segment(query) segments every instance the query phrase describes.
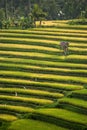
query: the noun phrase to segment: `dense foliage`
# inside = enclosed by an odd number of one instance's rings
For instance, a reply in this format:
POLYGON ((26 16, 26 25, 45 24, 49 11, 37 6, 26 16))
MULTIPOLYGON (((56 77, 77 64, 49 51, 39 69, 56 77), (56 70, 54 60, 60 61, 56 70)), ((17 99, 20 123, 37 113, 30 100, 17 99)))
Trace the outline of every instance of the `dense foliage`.
POLYGON ((86 18, 87 16, 87 6, 86 2, 87 2, 86 0, 0 0, 0 8, 3 8, 5 12, 5 16, 6 18, 9 17, 13 17, 28 16, 28 15, 31 11, 33 7, 33 5, 37 3, 44 11, 48 13, 47 18, 48 19, 66 19, 79 18, 81 15, 82 17, 83 11, 86 18))
POLYGON ((32 27, 36 27, 36 21, 40 21, 39 25, 41 26, 42 24, 42 20, 46 20, 44 19, 51 20, 67 19, 71 19, 78 18, 82 19, 82 21, 77 21, 73 22, 72 20, 69 24, 87 24, 87 22, 83 20, 87 17, 87 7, 86 0, 0 0, 0 26, 1 30, 3 28, 8 29, 10 27, 14 27, 18 28, 25 29, 32 27))

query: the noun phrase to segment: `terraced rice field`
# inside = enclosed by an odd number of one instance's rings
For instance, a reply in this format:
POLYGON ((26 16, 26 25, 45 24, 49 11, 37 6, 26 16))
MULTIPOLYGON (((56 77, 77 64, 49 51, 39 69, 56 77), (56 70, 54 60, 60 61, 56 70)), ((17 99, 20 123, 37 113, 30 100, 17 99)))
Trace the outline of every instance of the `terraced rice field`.
POLYGON ((43 127, 43 130, 64 130, 87 130, 87 30, 87 26, 70 26, 61 26, 58 28, 39 28, 27 30, 0 30, 0 121, 7 121, 5 122, 13 121, 11 127, 10 125, 9 130, 13 130, 19 121, 21 126, 17 126, 16 130, 24 130, 25 128, 23 126, 27 125, 30 121, 30 125, 26 129, 30 129, 34 130, 38 129, 42 130, 41 129, 40 123, 43 127), (69 54, 66 56, 63 55, 62 51, 59 46, 60 42, 64 40, 69 41, 70 44, 69 49, 69 54), (26 115, 29 119, 25 119, 26 115), (34 127, 34 125, 37 125, 36 129, 34 127), (21 117, 25 120, 20 120, 21 117), (47 128, 44 128, 46 124, 47 128))

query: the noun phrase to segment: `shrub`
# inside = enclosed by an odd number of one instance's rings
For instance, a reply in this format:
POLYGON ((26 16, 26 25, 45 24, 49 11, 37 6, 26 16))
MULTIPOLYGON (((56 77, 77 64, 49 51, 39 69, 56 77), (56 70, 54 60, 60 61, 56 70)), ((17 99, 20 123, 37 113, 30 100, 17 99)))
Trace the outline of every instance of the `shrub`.
POLYGON ((11 21, 9 20, 4 20, 3 23, 3 28, 8 29, 10 27, 11 23, 11 21))
POLYGON ((29 28, 34 27, 32 19, 29 17, 21 17, 20 21, 20 25, 22 29, 26 29, 29 28))
POLYGON ((87 25, 87 19, 78 19, 76 20, 72 20, 68 22, 68 24, 73 25, 87 25))

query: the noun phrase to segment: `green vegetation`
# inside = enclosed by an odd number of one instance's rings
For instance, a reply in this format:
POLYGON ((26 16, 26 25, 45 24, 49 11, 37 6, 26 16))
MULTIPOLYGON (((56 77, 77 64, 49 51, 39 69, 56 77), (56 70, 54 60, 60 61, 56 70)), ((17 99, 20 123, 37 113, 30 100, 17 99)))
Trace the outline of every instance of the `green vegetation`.
MULTIPOLYGON (((41 35, 41 34, 29 34, 29 35, 28 34, 16 34, 16 33, 0 33, 0 35, 2 37, 4 36, 4 37, 7 37, 8 38, 10 37, 10 38, 12 37, 12 38, 15 38, 16 37, 16 38, 36 38, 36 39, 44 39, 44 38, 49 40, 58 40, 59 39, 59 40, 77 41, 77 42, 81 42, 84 41, 85 42, 86 41, 86 38, 87 38, 85 34, 82 35, 80 34, 79 35, 75 35, 75 34, 74 35, 70 34, 70 37, 66 39, 66 37, 65 36, 68 35, 69 36, 69 34, 62 34, 62 36, 61 35, 56 34, 57 36, 55 36, 51 34, 51 36, 49 35, 49 33, 47 35, 46 34, 45 35, 43 34, 41 35), (79 39, 76 36, 79 36, 79 39), (74 40, 73 37, 74 37, 74 40), (84 39, 83 38, 84 37, 84 39), (82 36, 83 36, 83 37, 82 36), (84 37, 85 36, 85 37, 84 37), (82 37, 82 38, 81 37, 82 37), (86 38, 85 38, 86 37, 86 38)), ((54 33, 53 34, 54 34, 54 33)))
POLYGON ((67 76, 55 75, 57 76, 50 74, 44 74, 34 73, 30 73, 15 71, 16 72, 12 71, 0 71, 0 75, 4 77, 10 77, 24 79, 30 79, 31 80, 36 78, 39 82, 40 80, 44 81, 42 80, 48 81, 59 82, 57 81, 61 82, 62 81, 67 82, 68 81, 72 83, 78 83, 76 84, 80 83, 81 85, 81 83, 86 84, 87 82, 86 78, 84 77, 85 78, 81 77, 78 77, 78 78, 74 76, 67 76))
POLYGON ((7 121, 12 121, 17 120, 17 117, 13 116, 13 115, 1 114, 0 115, 0 120, 7 121))
POLYGON ((31 120, 26 120, 28 119, 24 120, 23 119, 21 120, 17 120, 19 121, 12 122, 11 126, 7 129, 10 130, 20 130, 18 129, 22 130, 26 129, 27 130, 31 129, 32 130, 54 130, 52 129, 59 130, 68 130, 62 127, 58 127, 58 126, 43 122, 39 121, 31 120))
POLYGON ((0 108, 2 111, 2 112, 6 110, 9 114, 11 112, 12 113, 13 111, 14 115, 17 113, 21 113, 22 114, 26 113, 30 113, 34 111, 34 109, 29 107, 18 106, 10 105, 2 104, 1 103, 0 108))
POLYGON ((67 128, 74 129, 74 130, 78 129, 80 130, 81 128, 81 130, 85 128, 87 128, 87 119, 86 121, 87 117, 87 116, 80 114, 79 114, 69 111, 61 109, 56 108, 58 109, 53 109, 49 108, 51 109, 39 109, 36 113, 32 115, 32 118, 39 119, 37 120, 41 120, 45 121, 44 120, 52 123, 52 122, 56 124, 57 125, 63 126, 67 128))
MULTIPOLYGON (((80 113, 84 113, 87 114, 87 101, 81 100, 82 99, 70 98, 62 98, 64 99, 60 99, 59 102, 60 105, 65 108, 70 109, 70 106, 73 107, 78 110, 79 109, 80 110, 80 113)), ((79 112, 79 111, 78 111, 78 112, 79 112)))
POLYGON ((23 85, 29 88, 28 86, 32 86, 37 88, 40 87, 43 89, 49 88, 52 89, 50 88, 54 89, 65 90, 71 91, 69 90, 78 90, 83 88, 83 86, 79 85, 74 85, 69 83, 69 84, 55 83, 48 82, 50 83, 46 82, 40 82, 30 81, 29 79, 29 81, 21 79, 17 79, 13 78, 15 79, 9 78, 0 78, 1 85, 2 84, 6 84, 11 85, 9 84, 14 85, 12 84, 17 85, 22 85, 23 87, 23 85))
POLYGON ((40 65, 41 67, 45 66, 43 67, 47 66, 46 67, 61 68, 61 67, 64 68, 78 69, 87 69, 87 65, 85 64, 83 64, 81 63, 82 64, 78 63, 80 64, 74 63, 70 63, 64 62, 64 65, 62 60, 62 62, 57 61, 59 62, 46 61, 42 60, 39 61, 39 64, 37 61, 39 60, 35 60, 31 59, 29 60, 22 58, 12 58, 8 57, 10 58, 6 57, 5 58, 3 57, 4 58, 0 57, 0 61, 3 62, 7 63, 5 62, 10 63, 16 63, 18 66, 18 64, 21 65, 27 64, 30 65, 40 65))
POLYGON ((21 67, 19 64, 7 63, 9 64, 3 63, 0 64, 0 69, 3 70, 1 69, 5 69, 6 66, 8 71, 9 69, 9 72, 12 68, 14 71, 20 71, 20 69, 23 73, 24 71, 27 72, 36 72, 37 74, 37 72, 41 73, 45 74, 43 73, 52 74, 57 74, 70 75, 74 75, 78 76, 84 74, 83 76, 86 77, 87 75, 87 70, 83 69, 84 70, 78 69, 79 70, 75 69, 71 70, 70 68, 61 68, 63 67, 59 68, 45 67, 44 68, 39 66, 39 65, 34 66, 36 65, 25 65, 27 64, 23 65, 22 63, 21 67))
MULTIPOLYGON (((41 42, 42 39, 43 41, 45 37, 45 42, 47 43, 46 39, 47 40, 50 40, 48 41, 52 43, 51 39, 52 40, 62 40, 60 41, 64 40, 73 42, 77 42, 81 43, 82 42, 86 43, 87 39, 82 37, 80 38, 74 37, 74 39, 72 35, 72 37, 68 37, 68 38, 65 36, 60 36, 56 37, 58 36, 53 36, 39 35, 34 34, 27 36, 28 35, 19 34, 21 35, 15 34, 15 35, 8 33, 7 36, 7 38, 5 34, 1 34, 2 38, 1 37, 1 42, 5 42, 4 41, 8 43, 13 42, 19 42, 20 43, 20 40, 21 42, 21 43, 26 42, 27 43, 28 42, 41 42), (14 39, 16 36, 17 39, 16 40, 14 39), (35 40, 35 39, 39 39, 36 41, 35 40), (3 38, 4 35, 4 40, 3 38), (22 42, 21 40, 23 40, 22 42), (27 39, 24 39, 25 38, 27 39), (31 39, 28 39, 29 38, 31 39)), ((57 43, 56 41, 55 43, 57 43)))
POLYGON ((66 110, 63 110, 63 109, 40 109, 40 110, 39 109, 37 113, 45 114, 50 116, 60 117, 60 118, 64 118, 68 120, 70 119, 72 122, 74 120, 80 123, 82 123, 86 125, 87 120, 85 120, 87 117, 83 115, 80 115, 81 114, 73 113, 73 112, 70 112, 66 110), (80 118, 78 118, 79 116, 80 118), (75 118, 75 117, 77 117, 75 118), (70 113, 70 114, 69 114, 70 113), (74 116, 75 116, 75 117, 74 116), (81 117, 80 116, 81 116, 81 117), (85 120, 85 121, 84 120, 85 120))
MULTIPOLYGON (((70 97, 73 97, 82 99, 87 100, 87 89, 83 89, 80 91, 76 91, 71 93, 70 97)), ((87 88, 87 87, 86 86, 86 88, 87 88)))
POLYGON ((0 100, 3 100, 3 102, 6 101, 5 104, 7 102, 8 104, 8 100, 10 104, 10 101, 14 102, 18 102, 19 106, 20 105, 22 101, 23 102, 25 106, 25 103, 27 105, 31 105, 35 104, 36 105, 41 105, 39 106, 44 105, 45 105, 53 103, 53 101, 44 99, 40 99, 36 98, 38 99, 34 98, 29 98, 21 97, 15 96, 17 97, 13 96, 9 96, 1 95, 0 98, 0 100), (20 102, 20 103, 19 104, 19 102, 20 102))
POLYGON ((82 96, 87 95, 87 89, 83 89, 81 90, 72 92, 72 96, 74 94, 84 95, 82 96))
POLYGON ((26 89, 12 88, 0 88, 0 93, 8 94, 6 93, 11 94, 15 94, 16 91, 18 94, 18 95, 23 94, 29 96, 40 96, 46 98, 44 97, 51 98, 58 98, 63 97, 63 94, 59 93, 55 93, 47 91, 35 90, 31 89, 31 90, 24 88, 26 89))
MULTIPOLYGON (((0 42, 0 112, 4 116, 0 115, 0 130, 14 130, 35 129, 60 130, 66 129, 79 130, 86 130, 87 128, 87 68, 87 26, 78 25, 66 25, 69 20, 65 21, 51 21, 41 21, 42 26, 45 26, 44 28, 35 28, 27 30, 18 30, 14 29, 6 30, 4 29, 0 30, 0 37, 1 35, 0 42), (62 50, 60 50, 60 41, 69 41, 70 45, 69 46, 69 52, 67 56, 63 56, 62 50), (46 28, 46 26, 50 26, 54 26, 58 26, 58 28, 46 28), (6 120, 9 119, 10 123, 6 120)), ((38 21, 36 23, 36 17, 34 20, 36 26, 40 24, 38 21)), ((38 20, 40 20, 39 16, 38 20)))
POLYGON ((84 19, 72 20, 68 22, 70 25, 77 25, 75 24, 80 25, 87 25, 87 19, 83 18, 84 19))
MULTIPOLYGON (((59 20, 74 19, 78 18, 80 20, 71 22, 68 23, 72 23, 76 25, 80 24, 87 25, 87 20, 86 22, 87 15, 87 11, 86 0, 82 1, 76 1, 70 0, 72 1, 60 0, 50 0, 52 1, 44 0, 28 0, 24 2, 23 0, 17 2, 16 0, 10 0, 12 1, 7 0, 3 1, 4 0, 1 0, 0 9, 0 26, 1 30, 3 28, 7 29, 10 28, 20 28, 25 29, 34 27, 39 26, 48 26, 49 28, 50 24, 48 23, 49 24, 44 24, 46 23, 41 20, 47 19, 48 20, 59 20), (37 19, 39 22, 39 24, 36 23, 37 19), (76 6, 77 8, 74 7, 76 6), (12 8, 9 8, 10 7, 12 8)), ((52 27, 58 27, 61 22, 60 20, 58 25, 58 21, 54 21, 51 23, 50 21, 52 27)), ((64 20, 62 23, 64 26, 66 22, 67 24, 67 20, 64 24, 64 20)))

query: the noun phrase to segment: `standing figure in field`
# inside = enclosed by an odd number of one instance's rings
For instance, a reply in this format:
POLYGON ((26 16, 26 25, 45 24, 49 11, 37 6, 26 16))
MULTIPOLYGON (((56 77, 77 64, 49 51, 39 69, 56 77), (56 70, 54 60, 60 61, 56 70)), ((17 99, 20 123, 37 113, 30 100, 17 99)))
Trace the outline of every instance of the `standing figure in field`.
POLYGON ((17 97, 17 92, 15 92, 15 96, 17 97))
POLYGON ((63 42, 60 42, 60 46, 63 51, 63 54, 66 55, 68 54, 68 51, 69 43, 65 41, 61 41, 63 42))

